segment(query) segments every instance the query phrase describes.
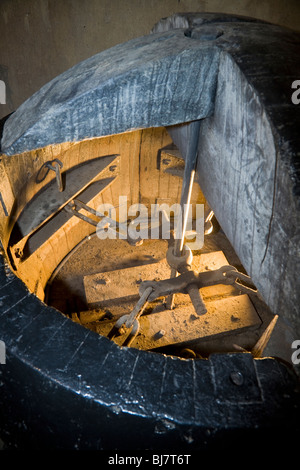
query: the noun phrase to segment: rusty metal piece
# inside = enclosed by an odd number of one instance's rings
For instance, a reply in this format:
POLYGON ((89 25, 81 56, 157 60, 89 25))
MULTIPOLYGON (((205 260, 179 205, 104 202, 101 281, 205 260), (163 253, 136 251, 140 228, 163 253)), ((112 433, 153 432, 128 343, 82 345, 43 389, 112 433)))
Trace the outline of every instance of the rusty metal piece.
POLYGON ((252 282, 250 277, 245 274, 240 272, 235 269, 236 270, 228 271, 226 274, 226 278, 229 279, 227 283, 235 286, 242 292, 250 294, 251 293, 257 294, 257 291, 255 287, 250 287, 242 284, 237 280, 243 281, 248 284, 252 285, 252 282))
POLYGON ((131 330, 127 338, 123 341, 123 346, 129 346, 132 342, 138 333, 139 329, 139 323, 138 319, 143 312, 146 307, 148 303, 148 298, 152 291, 152 287, 148 287, 142 294, 139 300, 130 314, 126 314, 119 318, 110 332, 109 331, 108 338, 113 339, 116 335, 125 334, 130 328, 131 330))
POLYGON ((163 337, 165 334, 165 330, 161 329, 159 331, 158 330, 154 336, 155 339, 159 339, 163 337))
POLYGON ((187 271, 174 278, 158 281, 145 281, 141 283, 139 291, 141 296, 147 287, 152 287, 153 291, 149 297, 149 301, 152 301, 159 297, 170 295, 177 293, 187 293, 187 289, 191 284, 195 285, 199 288, 214 285, 219 283, 228 284, 232 284, 234 280, 224 277, 226 273, 233 270, 236 271, 235 267, 228 265, 215 270, 204 272, 196 273, 193 271, 187 271))
MULTIPOLYGON (((192 251, 187 245, 183 245, 181 253, 177 257, 174 253, 175 247, 170 247, 167 252, 166 257, 167 261, 170 266, 175 272, 177 278, 177 273, 183 273, 191 270, 191 265, 193 258, 192 251)), ((192 283, 187 286, 187 291, 193 304, 195 311, 198 315, 204 315, 207 311, 202 296, 197 286, 192 283)))
POLYGON ((58 158, 55 159, 51 161, 47 161, 44 166, 50 170, 54 171, 56 175, 56 180, 59 191, 61 192, 63 191, 63 187, 62 176, 60 170, 63 166, 63 164, 58 158))
MULTIPOLYGON (((98 227, 97 226, 99 222, 83 214, 81 214, 77 208, 77 205, 81 205, 83 208, 83 204, 81 201, 77 200, 74 199, 74 200, 67 204, 64 208, 64 210, 81 219, 96 227, 98 227)), ((96 211, 88 206, 84 205, 84 209, 89 212, 95 215, 96 215, 96 211)), ((100 215, 99 213, 98 216, 100 215)))
POLYGON ((183 245, 182 251, 179 255, 175 255, 174 252, 174 247, 170 247, 167 251, 166 255, 166 259, 170 267, 174 269, 179 273, 187 269, 187 267, 191 265, 193 258, 192 252, 190 248, 186 245, 183 245))
POLYGON ((64 207, 64 210, 81 219, 98 228, 98 224, 101 222, 101 229, 108 228, 114 231, 117 237, 124 240, 126 240, 130 245, 137 246, 144 242, 143 241, 134 239, 127 233, 127 227, 123 224, 119 223, 113 219, 110 218, 92 208, 78 199, 74 199, 64 207), (95 220, 79 212, 80 209, 83 209, 88 212, 95 216, 101 220, 95 220))
POLYGON ((245 286, 236 281, 239 279, 249 282, 250 278, 244 274, 237 271, 235 267, 230 265, 226 265, 216 270, 197 273, 188 270, 176 277, 160 281, 145 281, 141 283, 139 292, 141 296, 144 291, 150 287, 153 289, 148 299, 150 302, 158 298, 179 293, 188 293, 190 296, 194 306, 198 309, 196 312, 201 314, 205 313, 206 309, 203 300, 200 295, 196 297, 196 290, 199 294, 199 288, 220 284, 225 284, 235 285, 241 292, 248 293, 257 293, 257 290, 245 286))
POLYGON ((149 287, 144 291, 136 305, 130 314, 124 316, 119 320, 123 319, 122 318, 126 320, 125 323, 126 327, 129 328, 131 327, 133 323, 143 312, 148 303, 148 299, 153 289, 149 287))
POLYGON ((205 219, 204 226, 205 231, 205 235, 206 235, 210 234, 213 230, 213 226, 212 219, 214 215, 214 212, 211 210, 205 219))
POLYGON ((203 315, 207 313, 207 309, 200 291, 196 285, 192 284, 187 287, 187 292, 189 295, 195 311, 198 315, 203 315))

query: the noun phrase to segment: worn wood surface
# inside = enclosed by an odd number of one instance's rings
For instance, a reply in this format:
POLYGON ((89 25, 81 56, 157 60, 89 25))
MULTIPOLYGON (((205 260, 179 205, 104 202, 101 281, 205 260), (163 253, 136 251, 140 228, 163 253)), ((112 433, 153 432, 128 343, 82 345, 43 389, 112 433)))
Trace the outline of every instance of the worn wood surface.
MULTIPOLYGON (((168 310, 164 305, 164 299, 158 299, 153 302, 149 303, 146 310, 139 320, 140 326, 139 334, 130 345, 139 349, 154 349, 170 345, 187 343, 203 339, 207 340, 241 333, 246 330, 259 328, 262 322, 247 294, 242 296, 236 287, 221 284, 201 288, 201 293, 207 309, 207 314, 200 316, 194 313, 189 296, 185 294, 176 294, 175 299, 174 310, 168 310)), ((81 312, 78 321, 93 329, 102 335, 107 336, 120 316, 130 313, 139 299, 139 283, 146 280, 162 280, 170 277, 170 268, 165 259, 158 262, 122 269, 89 275, 84 277, 85 295, 90 312, 81 312), (100 320, 108 311, 113 320, 100 320)), ((217 269, 228 264, 227 259, 221 251, 200 254, 193 257, 192 269, 199 272, 217 269)), ((129 332, 114 338, 116 344, 122 345, 129 332)))
MULTIPOLYGON (((153 128, 61 146, 51 147, 26 153, 16 156, 17 166, 13 172, 13 159, 4 155, 0 167, 3 174, 0 184, 0 190, 7 212, 6 216, 1 206, 2 215, 0 219, 1 237, 4 248, 7 249, 19 276, 31 290, 43 299, 45 286, 53 271, 69 252, 85 237, 95 231, 95 227, 75 217, 65 216, 61 208, 74 195, 78 195, 79 201, 81 192, 85 188, 84 202, 96 210, 104 204, 110 204, 115 208, 117 221, 125 215, 132 204, 143 203, 151 215, 151 204, 177 204, 183 178, 165 173, 165 167, 159 165, 159 158, 172 142, 171 138, 165 128, 153 128), (98 168, 102 157, 104 163, 108 161, 109 165, 105 166, 99 174, 95 173, 80 189, 78 180, 73 185, 72 178, 66 178, 66 188, 61 194, 56 187, 55 174, 51 170, 42 181, 37 181, 42 164, 57 157, 63 164, 63 175, 78 165, 92 163, 97 156, 99 160, 98 168), (99 193, 89 198, 88 193, 93 184, 103 181, 103 187, 99 193), (126 207, 119 207, 119 195, 127 199, 126 207), (53 191, 49 193, 49 184, 52 183, 53 191), (36 213, 34 206, 41 209, 36 213), (35 212, 30 217, 30 210, 35 212), (16 225, 19 218, 20 226, 16 225), (113 154, 116 157, 106 157, 113 154), (51 211, 56 207, 56 212, 51 211), (29 159, 31 164, 27 165, 29 159)), ((194 186, 192 203, 204 203, 205 199, 197 183, 194 186)), ((83 214, 91 216, 86 211, 80 210, 83 214)), ((84 171, 84 166, 80 166, 78 171, 84 171)))

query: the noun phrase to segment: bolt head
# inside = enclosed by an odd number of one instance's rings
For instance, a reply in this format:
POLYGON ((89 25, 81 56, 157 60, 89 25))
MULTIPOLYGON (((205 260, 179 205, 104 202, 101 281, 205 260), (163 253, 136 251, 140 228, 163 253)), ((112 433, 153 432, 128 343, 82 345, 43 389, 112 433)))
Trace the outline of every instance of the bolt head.
POLYGON ((231 371, 230 378, 231 380, 235 385, 240 386, 244 383, 244 379, 242 373, 238 371, 233 371, 232 373, 231 371))

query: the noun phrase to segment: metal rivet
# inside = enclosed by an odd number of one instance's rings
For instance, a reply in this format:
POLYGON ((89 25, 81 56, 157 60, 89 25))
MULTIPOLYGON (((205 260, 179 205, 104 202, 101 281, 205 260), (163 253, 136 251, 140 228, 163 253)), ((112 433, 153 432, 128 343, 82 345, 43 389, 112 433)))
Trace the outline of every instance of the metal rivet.
POLYGON ((238 371, 234 371, 230 373, 230 378, 234 384, 239 386, 243 384, 244 380, 243 375, 238 371))
POLYGON ((155 333, 154 337, 156 340, 161 338, 165 335, 165 331, 161 329, 160 331, 159 329, 159 331, 155 333))

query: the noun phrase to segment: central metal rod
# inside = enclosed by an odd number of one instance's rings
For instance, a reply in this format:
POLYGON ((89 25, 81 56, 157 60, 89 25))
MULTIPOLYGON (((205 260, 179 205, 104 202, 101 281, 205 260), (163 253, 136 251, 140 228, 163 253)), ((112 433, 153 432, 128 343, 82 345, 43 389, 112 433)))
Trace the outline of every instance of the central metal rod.
MULTIPOLYGON (((181 219, 178 220, 177 227, 175 231, 174 256, 178 257, 181 255, 183 248, 186 228, 189 209, 195 174, 197 162, 198 151, 198 144, 201 120, 191 122, 187 126, 187 151, 185 157, 185 164, 180 203, 181 209, 181 219)), ((169 309, 173 309, 174 295, 170 295, 167 300, 167 306, 169 309)), ((176 277, 178 273, 177 273, 176 269, 172 268, 171 273, 171 277, 176 277)))
POLYGON ((189 207, 194 182, 195 170, 191 170, 189 177, 188 185, 182 189, 183 193, 180 204, 181 206, 181 220, 179 220, 175 234, 174 255, 178 257, 181 255, 183 248, 187 222, 188 217, 189 207), (180 233, 180 237, 178 236, 180 233))

